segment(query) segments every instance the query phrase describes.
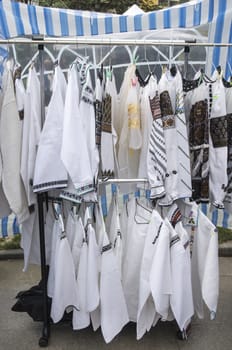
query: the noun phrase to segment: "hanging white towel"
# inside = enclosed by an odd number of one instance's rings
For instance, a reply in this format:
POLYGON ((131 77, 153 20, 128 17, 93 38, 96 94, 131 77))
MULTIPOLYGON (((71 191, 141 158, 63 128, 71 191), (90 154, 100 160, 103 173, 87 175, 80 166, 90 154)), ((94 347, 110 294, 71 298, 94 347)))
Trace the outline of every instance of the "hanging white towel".
POLYGON ((225 191, 228 181, 227 169, 228 153, 228 140, 226 108, 226 101, 225 88, 222 82, 222 77, 218 76, 218 72, 214 72, 212 79, 217 80, 212 83, 212 105, 210 118, 209 123, 209 182, 210 200, 212 204, 219 208, 225 208, 223 203, 225 195, 225 191))
POLYGON ((51 308, 51 317, 54 323, 59 322, 62 318, 66 310, 71 308, 78 309, 79 305, 77 303, 77 292, 75 275, 75 271, 70 247, 68 241, 66 237, 65 237, 58 240, 56 256, 55 263, 55 285, 51 308))
POLYGON ((7 70, 6 76, 0 122, 0 145, 2 164, 2 187, 10 207, 17 217, 20 224, 29 217, 28 207, 25 190, 23 184, 20 173, 21 159, 22 126, 22 121, 20 120, 14 91, 14 87, 11 70, 7 70))
POLYGON ((33 211, 30 215, 29 218, 23 221, 21 228, 21 246, 24 252, 24 266, 23 270, 26 271, 30 263, 40 265, 40 249, 39 234, 39 230, 38 209, 36 204, 33 211))
POLYGON ((75 215, 74 220, 75 220, 75 224, 74 226, 75 230, 74 235, 74 240, 72 246, 72 254, 75 268, 76 276, 77 276, 78 269, 79 265, 81 250, 83 242, 83 236, 84 238, 83 232, 84 228, 83 227, 82 219, 79 216, 75 215))
MULTIPOLYGON (((100 299, 99 290, 99 264, 98 266, 100 252, 97 244, 96 239, 95 231, 90 221, 87 225, 88 248, 88 254, 87 277, 87 310, 90 312, 94 311, 98 306, 99 304, 100 299)), ((88 217, 87 222, 88 220, 92 221, 92 220, 90 216, 88 212, 88 217)), ((88 207, 87 210, 89 210, 88 207)))
POLYGON ((58 240, 60 240, 61 234, 62 234, 60 224, 58 220, 56 218, 53 225, 52 234, 51 254, 51 255, 49 267, 49 271, 47 285, 47 292, 48 296, 52 298, 54 294, 55 282, 55 270, 56 256, 57 250, 58 240))
POLYGON ((68 215, 66 226, 66 236, 69 242, 72 251, 73 247, 73 244, 75 239, 76 233, 76 227, 78 219, 78 217, 76 213, 75 214, 76 208, 77 207, 73 207, 70 211, 68 215))
POLYGON ((128 310, 130 321, 136 322, 137 318, 139 298, 139 292, 140 270, 144 248, 145 241, 146 237, 151 216, 151 211, 145 207, 137 203, 137 199, 133 198, 130 207, 128 222, 128 227, 127 236, 123 259, 122 272, 122 282, 128 310))
POLYGON ((33 186, 34 192, 40 192, 55 188, 62 188, 67 186, 68 178, 67 171, 65 168, 60 156, 61 147, 63 130, 64 104, 65 98, 64 94, 65 84, 66 84, 64 75, 60 67, 58 65, 55 69, 53 88, 53 93, 48 107, 45 121, 41 135, 36 159, 33 186))
POLYGON ((108 343, 116 336, 129 321, 129 319, 126 304, 116 260, 115 256, 113 252, 106 233, 105 234, 103 243, 101 263, 100 286, 100 301, 101 323, 101 328, 104 339, 108 343))
POLYGON ((102 172, 108 174, 115 174, 115 147, 117 140, 117 136, 113 125, 113 121, 115 110, 115 102, 117 98, 116 88, 114 80, 110 80, 110 78, 106 78, 105 95, 104 93, 103 104, 102 128, 101 141, 101 158, 102 172))
MULTIPOLYGON (((126 100, 123 100, 124 106, 124 110, 122 110, 123 116, 123 124, 119 140, 118 156, 119 170, 119 177, 124 178, 138 178, 138 172, 140 152, 142 144, 141 125, 140 113, 139 94, 139 86, 137 81, 137 77, 134 75, 130 82, 129 89, 126 94, 126 100)), ((131 192, 135 189, 134 185, 127 184, 119 186, 121 190, 125 193, 131 192)))
POLYGON ((29 206, 36 203, 36 196, 33 192, 33 188, 34 170, 37 151, 41 130, 41 111, 40 88, 40 84, 34 66, 29 71, 26 94, 25 103, 24 117, 23 136, 22 153, 21 164, 21 173, 23 180, 27 196, 29 206))
POLYGON ((183 331, 194 313, 191 278, 191 273, 188 254, 183 245, 179 236, 170 223, 168 223, 170 232, 170 250, 172 282, 172 293, 170 296, 170 303, 173 314, 176 320, 180 330, 183 331))
POLYGON ((80 195, 93 190, 93 183, 91 163, 88 150, 87 141, 84 130, 82 119, 84 116, 81 115, 79 107, 79 89, 75 64, 70 70, 66 95, 64 111, 64 117, 63 132, 61 152, 61 158, 70 176, 78 195, 80 195))
MULTIPOLYGON (((95 128, 96 128, 95 121, 94 98, 93 93, 93 89, 89 70, 87 70, 86 75, 86 80, 84 85, 82 89, 79 108, 80 113, 80 117, 82 121, 84 136, 86 141, 88 152, 90 162, 91 172, 91 176, 92 192, 94 189, 94 185, 95 185, 98 173, 99 161, 99 154, 96 143, 96 139, 95 128)), ((91 187, 89 187, 87 192, 91 192, 91 187)), ((82 153, 82 148, 81 151, 82 153)))
POLYGON ((90 316, 88 310, 87 298, 87 294, 88 284, 87 285, 88 278, 87 274, 88 272, 88 253, 87 236, 83 226, 81 227, 82 235, 82 244, 77 272, 76 273, 76 283, 78 294, 78 299, 79 310, 74 310, 73 313, 72 325, 74 330, 82 329, 88 327, 90 323, 90 316))
POLYGON ((151 294, 150 279, 149 280, 150 275, 153 257, 155 253, 157 245, 156 242, 159 236, 163 224, 163 220, 157 211, 153 210, 146 237, 140 271, 139 292, 139 299, 136 330, 137 330, 137 339, 141 339, 145 332, 150 330, 155 318, 156 311, 153 299, 151 294))
POLYGON ((188 202, 180 201, 178 204, 183 214, 184 219, 184 227, 192 237, 193 241, 192 254, 192 282, 193 292, 194 308, 197 315, 200 319, 204 317, 204 302, 210 312, 210 317, 214 319, 217 309, 219 290, 219 272, 218 249, 218 233, 217 229, 209 219, 203 213, 195 202, 188 202))
POLYGON ((157 245, 155 253, 153 259, 150 274, 150 283, 151 291, 155 305, 156 311, 164 321, 168 319, 169 308, 170 304, 170 296, 172 292, 171 266, 170 251, 170 240, 169 223, 167 218, 165 218, 157 239, 156 245, 157 245))

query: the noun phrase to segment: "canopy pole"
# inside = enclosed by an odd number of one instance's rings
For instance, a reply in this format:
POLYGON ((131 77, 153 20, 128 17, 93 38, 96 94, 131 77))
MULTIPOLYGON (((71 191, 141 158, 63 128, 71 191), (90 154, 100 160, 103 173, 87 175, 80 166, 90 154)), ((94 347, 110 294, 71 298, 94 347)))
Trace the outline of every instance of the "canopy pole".
POLYGON ((184 78, 187 79, 188 77, 188 62, 189 58, 190 48, 189 46, 185 46, 184 49, 184 78))
MULTIPOLYGON (((40 250, 41 266, 41 275, 43 294, 43 324, 42 335, 39 341, 39 347, 47 347, 50 334, 50 321, 49 323, 50 317, 48 307, 47 284, 48 270, 46 264, 46 253, 45 240, 44 217, 44 193, 39 193, 37 196, 38 209, 39 223, 40 250)), ((44 45, 39 43, 38 48, 39 52, 40 74, 40 89, 41 111, 41 129, 43 125, 45 120, 45 110, 44 77, 44 45)))
POLYGON ((76 37, 70 38, 47 38, 42 36, 38 40, 38 36, 34 38, 24 39, 17 38, 13 39, 1 39, 0 44, 8 45, 9 44, 29 44, 33 43, 35 44, 39 44, 43 43, 44 45, 48 44, 65 45, 102 45, 111 46, 130 45, 145 46, 149 45, 158 46, 166 46, 170 45, 175 46, 185 46, 186 44, 191 47, 191 46, 216 47, 231 47, 232 43, 228 43, 196 42, 195 40, 191 41, 179 40, 168 40, 136 39, 129 39, 95 38, 76 37))

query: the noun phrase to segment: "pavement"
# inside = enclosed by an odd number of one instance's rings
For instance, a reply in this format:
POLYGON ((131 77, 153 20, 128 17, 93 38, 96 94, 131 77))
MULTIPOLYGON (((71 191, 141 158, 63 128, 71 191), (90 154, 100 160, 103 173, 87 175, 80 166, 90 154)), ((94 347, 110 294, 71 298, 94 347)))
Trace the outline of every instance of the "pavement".
MULTIPOLYGON (((193 318, 191 330, 188 339, 183 341, 178 339, 176 335, 177 328, 175 322, 161 322, 139 341, 136 340, 136 331, 134 323, 128 324, 116 338, 110 344, 105 344, 100 330, 94 332, 91 327, 81 331, 73 331, 69 324, 52 325, 48 348, 50 350, 119 350, 149 350, 153 349, 162 350, 232 350, 232 257, 220 257, 219 261, 220 273, 220 289, 218 310, 215 321, 210 321, 208 311, 205 312, 205 318, 201 320, 193 318)), ((40 349, 38 342, 42 334, 42 324, 35 322, 25 313, 19 313, 11 311, 11 307, 15 302, 15 296, 19 291, 28 289, 40 280, 40 269, 36 266, 30 266, 28 272, 22 272, 23 266, 23 260, 20 258, 16 259, 5 255, 5 259, 0 260, 0 298, 1 302, 0 321, 0 350, 33 350, 40 349)))

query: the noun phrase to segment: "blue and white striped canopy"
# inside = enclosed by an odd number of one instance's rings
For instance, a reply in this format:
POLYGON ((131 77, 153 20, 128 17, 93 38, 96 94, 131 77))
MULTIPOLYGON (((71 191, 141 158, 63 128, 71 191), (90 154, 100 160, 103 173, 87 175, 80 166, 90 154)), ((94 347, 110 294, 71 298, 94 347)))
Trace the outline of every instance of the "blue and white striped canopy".
MULTIPOLYGON (((0 0, 0 35, 6 39, 31 35, 42 35, 50 37, 87 36, 94 36, 134 32, 153 31, 164 29, 191 28, 206 24, 210 24, 210 28, 208 41, 214 43, 232 43, 232 0, 195 0, 163 10, 155 11, 133 15, 122 15, 95 13, 91 12, 62 9, 48 8, 38 6, 30 5, 8 0, 0 0)), ((232 48, 225 48, 217 47, 209 51, 208 60, 214 66, 221 64, 225 71, 225 76, 232 75, 231 69, 232 59, 232 48)))

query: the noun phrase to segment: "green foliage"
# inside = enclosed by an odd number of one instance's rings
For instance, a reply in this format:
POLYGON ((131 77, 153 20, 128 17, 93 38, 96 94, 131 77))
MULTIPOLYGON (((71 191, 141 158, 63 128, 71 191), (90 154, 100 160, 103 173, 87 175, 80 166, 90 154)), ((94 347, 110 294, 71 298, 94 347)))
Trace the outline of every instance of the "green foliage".
MULTIPOLYGON (((116 13, 121 14, 134 4, 136 4, 140 7, 145 11, 149 11, 154 10, 160 8, 157 4, 157 0, 77 0, 40 0, 36 2, 41 6, 50 7, 65 8, 91 11, 102 12, 116 13)), ((30 3, 30 0, 24 0, 25 3, 30 3)), ((163 1, 163 3, 167 4, 167 1, 163 1)), ((163 0, 158 1, 161 3, 163 0)))
POLYGON ((5 238, 1 238, 0 241, 0 250, 18 249, 20 248, 20 246, 21 235, 17 234, 12 237, 4 239, 5 238))
POLYGON ((231 241, 232 239, 232 231, 231 229, 227 229, 222 227, 218 227, 217 226, 218 230, 219 243, 222 243, 227 241, 231 241))

